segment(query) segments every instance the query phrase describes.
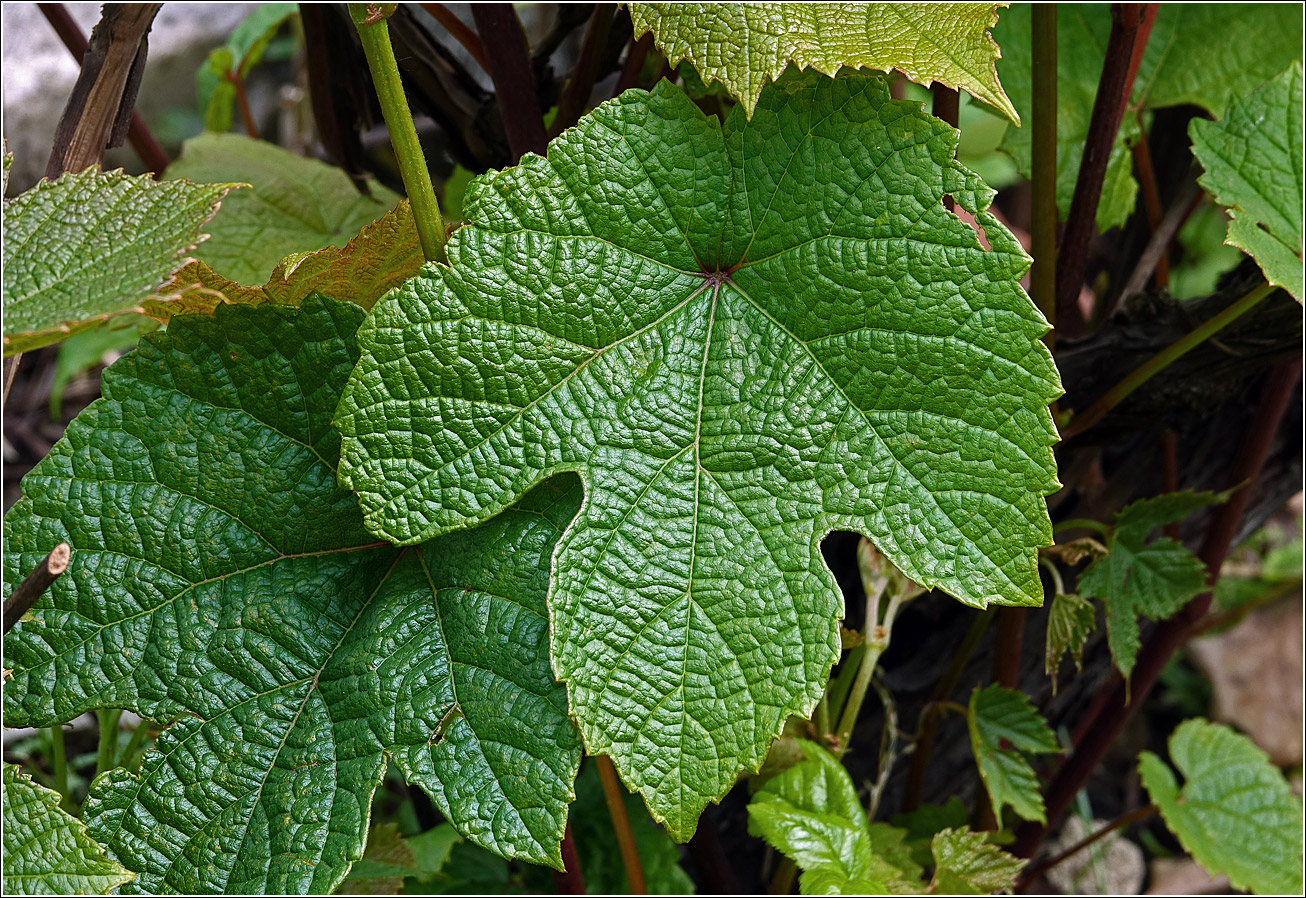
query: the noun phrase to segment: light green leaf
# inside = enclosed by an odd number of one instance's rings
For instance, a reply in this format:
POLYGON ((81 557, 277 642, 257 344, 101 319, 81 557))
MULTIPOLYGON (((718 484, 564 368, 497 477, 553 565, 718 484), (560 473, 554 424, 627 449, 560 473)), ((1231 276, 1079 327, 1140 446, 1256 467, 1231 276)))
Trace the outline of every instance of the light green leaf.
POLYGON ((972 749, 996 815, 1000 818, 1004 807, 1009 804, 1022 819, 1046 822, 1045 810, 1036 775, 1025 758, 1024 753, 1057 753, 1061 751, 1051 730, 1024 694, 994 685, 982 690, 975 688, 968 705, 967 720, 972 749))
POLYGON ((1190 854, 1212 873, 1224 873, 1236 889, 1248 889, 1259 894, 1301 894, 1303 890, 1303 813, 1300 799, 1293 796, 1289 783, 1254 743, 1230 729, 1198 718, 1181 723, 1169 740, 1171 760, 1186 780, 1180 787, 1171 768, 1150 751, 1139 756, 1140 778, 1167 824, 1190 854))
POLYGON ((1046 649, 1045 672, 1052 680, 1053 694, 1056 694, 1057 676, 1064 655, 1068 650, 1072 655, 1077 671, 1081 668, 1083 646, 1096 627, 1096 613, 1093 603, 1075 594, 1056 593, 1049 608, 1046 636, 1046 649))
POLYGON ((1135 502, 1116 515, 1114 529, 1105 541, 1110 554, 1092 561, 1079 577, 1078 588, 1082 596, 1099 599, 1104 603, 1109 645, 1115 665, 1128 679, 1141 644, 1137 618, 1140 613, 1154 620, 1162 620, 1178 612, 1191 599, 1207 589, 1206 570, 1202 562, 1180 543, 1164 537, 1146 543, 1148 534, 1156 528, 1182 519, 1214 502, 1223 501, 1223 495, 1182 491, 1135 502))
MULTIPOLYGON (((1237 5, 1195 4, 1161 4, 1143 56, 1120 132, 1111 153, 1096 222, 1100 231, 1122 225, 1135 208, 1136 190, 1128 146, 1139 134, 1135 112, 1191 103, 1221 117, 1232 96, 1247 92, 1280 72, 1302 54, 1302 24, 1298 9, 1282 4, 1243 4, 1237 5)), ((1102 67, 1110 26, 1110 10, 1106 4, 1062 5, 1058 13, 1057 201, 1061 218, 1068 214, 1102 67)), ((1027 118, 1032 108, 1030 4, 1020 4, 1003 13, 992 34, 1003 51, 998 71, 1016 109, 1027 118)), ((1027 178, 1031 171, 1031 138, 1029 128, 1008 128, 1003 145, 1027 178)))
POLYGON ((987 894, 1011 889, 1017 875, 1025 864, 1025 860, 1012 856, 987 840, 988 834, 971 832, 964 827, 959 830, 946 829, 938 833, 933 840, 933 853, 937 867, 929 889, 932 894, 987 894))
POLYGON ((262 57, 269 43, 286 19, 298 11, 295 3, 265 3, 257 6, 231 33, 224 46, 215 48, 197 71, 196 83, 199 109, 203 111, 206 131, 227 131, 232 127, 235 96, 234 85, 222 77, 230 73, 246 79, 250 70, 262 57))
POLYGON ((877 825, 874 842, 850 777, 840 762, 813 742, 798 740, 806 759, 767 781, 748 804, 749 829, 793 860, 803 872, 799 887, 804 894, 853 894, 865 892, 907 891, 911 885, 917 885, 922 870, 911 861, 910 850, 901 843, 906 832, 883 824, 877 825))
POLYGON ((266 302, 297 305, 314 291, 370 309, 380 296, 417 274, 424 261, 409 202, 403 199, 394 209, 367 225, 343 247, 331 246, 309 253, 292 254, 279 261, 264 286, 247 287, 223 277, 203 262, 192 262, 178 271, 169 285, 143 303, 146 313, 162 321, 179 314, 208 314, 222 303, 257 304, 266 302))
POLYGON ((84 824, 61 809, 58 794, 35 783, 15 765, 6 762, 3 766, 3 880, 5 894, 28 895, 103 894, 135 878, 134 874, 105 857, 103 849, 87 835, 84 824))
POLYGON ((395 207, 401 197, 376 183, 370 184, 371 196, 361 195, 344 172, 316 160, 300 157, 275 145, 236 134, 205 133, 186 142, 181 157, 168 167, 166 178, 199 182, 240 181, 253 187, 231 194, 210 226, 211 237, 193 255, 224 277, 245 285, 263 284, 280 260, 293 253, 308 253, 329 246, 342 246, 367 225, 395 207))
POLYGON ((103 374, 103 398, 76 419, 48 457, 23 480, 24 497, 5 518, 5 578, 12 583, 61 539, 74 547, 71 567, 4 641, 14 678, 3 690, 7 725, 46 726, 94 708, 128 708, 168 727, 136 776, 122 768, 97 778, 85 809, 92 832, 125 865, 142 873, 133 887, 146 891, 299 892, 334 888, 363 852, 371 800, 389 757, 468 838, 503 854, 556 865, 580 750, 563 691, 549 669, 544 602, 553 546, 580 501, 579 485, 544 484, 494 521, 405 551, 376 541, 365 531, 355 498, 335 482, 339 440, 328 422, 357 353, 353 335, 363 311, 314 296, 299 310, 274 305, 220 307, 213 317, 179 317, 103 374))
POLYGON ((1302 67, 1299 61, 1245 98, 1235 98, 1227 116, 1218 123, 1194 119, 1190 125, 1194 153, 1206 171, 1198 181, 1220 204, 1230 207, 1231 217, 1226 242, 1252 254, 1270 283, 1286 288, 1301 303, 1306 295, 1302 260, 1303 180, 1303 94, 1302 67))
POLYGON ((957 133, 910 103, 892 101, 880 76, 807 74, 767 88, 750 123, 738 106, 722 127, 669 84, 609 101, 521 167, 487 174, 470 185, 466 226, 449 241, 450 268, 433 266, 379 303, 359 334, 364 353, 334 421, 345 437, 342 480, 358 492, 372 531, 405 544, 482 520, 553 472, 579 470, 587 483, 587 503, 556 552, 550 600, 554 663, 591 754, 606 753, 676 839, 687 839, 704 804, 726 793, 742 769, 756 769, 789 715, 811 713, 838 652, 842 601, 818 545, 831 529, 860 529, 908 577, 974 604, 1041 604, 1035 549, 1052 536, 1042 496, 1056 488, 1049 401, 1061 391, 1050 357, 1038 338, 1047 325, 1016 282, 1030 262, 1008 231, 984 210, 992 192, 953 159, 957 133), (977 213, 994 251, 941 205, 945 192, 977 213))
POLYGON ((363 857, 352 867, 347 877, 337 890, 335 894, 398 894, 403 892, 404 877, 419 874, 413 850, 399 831, 398 825, 392 822, 373 826, 369 832, 363 857))
POLYGON ((800 4, 628 3, 636 37, 652 29, 657 44, 672 64, 687 59, 706 82, 719 82, 738 98, 750 117, 767 82, 777 80, 790 62, 833 76, 844 66, 900 71, 914 81, 927 86, 934 81, 970 92, 1017 124, 1021 121, 999 82, 994 63, 1001 53, 988 31, 997 20, 997 4, 974 3, 868 4, 808 3, 800 4))
POLYGON ((211 218, 232 183, 191 184, 182 182, 156 182, 147 175, 137 177, 94 169, 42 182, 4 205, 3 252, 4 353, 8 355, 46 345, 95 326, 112 317, 140 313, 140 302, 170 279, 203 237, 199 229, 211 218))

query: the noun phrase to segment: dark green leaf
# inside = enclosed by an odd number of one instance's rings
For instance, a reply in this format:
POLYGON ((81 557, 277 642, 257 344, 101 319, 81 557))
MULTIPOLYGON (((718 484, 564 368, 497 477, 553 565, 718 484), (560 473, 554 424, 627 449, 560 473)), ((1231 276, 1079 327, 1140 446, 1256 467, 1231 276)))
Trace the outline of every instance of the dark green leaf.
POLYGON ((482 526, 404 551, 376 541, 364 531, 355 498, 335 482, 339 440, 328 422, 357 353, 353 335, 363 310, 314 296, 300 309, 224 306, 211 317, 180 318, 105 372, 102 399, 79 416, 50 454, 23 482, 24 497, 5 518, 5 575, 11 583, 62 538, 73 545, 72 566, 6 639, 6 662, 15 674, 3 692, 7 725, 50 725, 96 707, 128 708, 169 727, 136 775, 120 769, 97 779, 85 810, 93 832, 123 864, 142 873, 133 889, 242 892, 330 890, 362 854, 371 799, 390 755, 465 835, 501 853, 556 865, 580 743, 549 665, 544 602, 553 546, 580 501, 579 485, 544 484, 507 512, 482 526))
POLYGON ((1056 488, 1048 403, 1061 389, 1040 337, 1047 325, 1016 283, 1029 258, 985 208, 992 192, 953 159, 957 133, 910 103, 893 101, 879 76, 808 74, 766 88, 750 122, 737 106, 723 127, 665 82, 650 95, 633 90, 600 107, 538 157, 472 182, 466 214, 475 224, 456 231, 449 244, 450 267, 433 267, 380 302, 359 336, 365 351, 335 420, 346 439, 341 476, 359 495, 371 529, 403 543, 482 521, 554 471, 579 470, 587 483, 586 505, 558 550, 550 599, 554 662, 591 753, 606 753, 676 839, 688 838, 703 806, 729 789, 742 769, 756 769, 790 713, 811 713, 837 652, 841 599, 817 546, 830 529, 860 529, 908 577, 977 605, 1042 603, 1034 549, 1051 541, 1043 495, 1056 488), (945 192, 977 214, 993 252, 940 203, 945 192))
POLYGON ((1180 787, 1171 768, 1150 751, 1139 756, 1139 774, 1167 824, 1192 856, 1213 873, 1225 873, 1235 888, 1248 889, 1259 894, 1301 894, 1303 889, 1303 815, 1301 802, 1281 773, 1270 764, 1266 755, 1247 738, 1222 725, 1195 718, 1182 723, 1169 740, 1171 760, 1186 780, 1180 787))

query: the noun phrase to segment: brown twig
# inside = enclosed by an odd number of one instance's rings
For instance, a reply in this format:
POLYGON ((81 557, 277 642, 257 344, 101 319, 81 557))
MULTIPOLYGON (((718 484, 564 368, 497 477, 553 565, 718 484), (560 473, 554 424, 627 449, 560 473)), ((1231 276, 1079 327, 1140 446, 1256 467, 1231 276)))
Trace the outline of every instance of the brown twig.
POLYGON ((247 135, 254 139, 259 139, 260 135, 250 106, 244 80, 237 72, 226 72, 223 77, 233 86, 237 108, 247 135))
POLYGON ((577 61, 559 97, 557 113, 549 133, 551 139, 576 124, 585 109, 594 85, 600 61, 616 11, 616 4, 601 3, 596 5, 584 35, 577 61))
POLYGON ((623 790, 618 780, 616 772, 609 757, 605 755, 598 755, 593 758, 598 772, 604 796, 612 822, 628 884, 630 894, 641 895, 648 894, 643 870, 624 802, 623 790))
POLYGON ((564 866, 564 871, 554 871, 554 884, 558 893, 582 895, 586 893, 571 826, 568 820, 560 847, 560 851, 564 866))
MULTIPOLYGON (((1140 137, 1131 148, 1136 177, 1140 185, 1149 228, 1154 234, 1162 221, 1163 211, 1146 132, 1143 126, 1142 113, 1139 109, 1137 114, 1140 137)), ((1162 251, 1155 263, 1155 282, 1158 287, 1169 287, 1169 274, 1167 254, 1162 251)))
MULTIPOLYGON (((150 170, 157 181, 170 163, 169 157, 152 133, 139 113, 133 107, 127 134, 128 140, 146 168, 150 170)), ((62 3, 37 3, 38 7, 77 63, 81 65, 88 47, 88 41, 62 3)))
MULTIPOLYGON (((1082 735, 1074 750, 1054 776, 1045 793, 1047 824, 1029 822, 1020 827, 1012 852, 1018 856, 1033 857, 1046 837, 1048 827, 1058 822, 1130 718, 1138 710, 1173 653, 1192 637, 1200 621, 1208 612, 1213 597, 1209 591, 1191 601, 1176 615, 1160 623, 1138 653, 1130 684, 1116 677, 1108 687, 1107 699, 1095 703, 1096 717, 1082 721, 1077 729, 1082 735)), ((1214 587, 1260 473, 1301 374, 1301 356, 1273 367, 1228 479, 1231 485, 1241 484, 1215 514, 1198 555, 1207 568, 1209 586, 1214 587)))
POLYGON ((1145 17, 1145 4, 1112 4, 1112 26, 1068 218, 1060 245, 1057 276, 1057 321, 1064 334, 1072 336, 1082 327, 1083 319, 1078 307, 1078 299, 1087 264, 1090 242, 1097 232, 1096 217, 1110 155, 1116 139, 1132 87, 1136 47, 1140 40, 1146 41, 1147 34, 1141 27, 1145 17))
POLYGON ((1163 217, 1153 229, 1151 238, 1118 296, 1116 303, 1107 314, 1111 314, 1129 297, 1142 291, 1148 279, 1163 259, 1169 246, 1202 197, 1202 192, 1196 180, 1190 180, 1175 199, 1163 217))
POLYGON ((1051 869, 1115 831, 1146 819, 1159 811, 1157 804, 1150 804, 1123 815, 1112 821, 1096 832, 1086 837, 1050 859, 1022 873, 1016 889, 1030 883, 1051 869))
POLYGON ((649 31, 632 43, 625 60, 614 92, 614 96, 618 95, 626 90, 640 85, 640 78, 645 60, 653 42, 653 32, 649 31))
POLYGON ((420 3, 421 7, 440 23, 457 42, 462 45, 483 70, 489 70, 484 49, 478 36, 441 2, 420 3))
POLYGON ((528 152, 544 155, 548 143, 525 35, 512 3, 484 3, 472 5, 472 12, 487 58, 487 70, 494 85, 511 153, 515 161, 528 152))
POLYGON ((21 351, 5 358, 3 362, 3 392, 0 398, 0 407, 7 403, 8 397, 16 376, 16 374, 22 355, 21 351))
POLYGON ((54 548, 18 586, 5 601, 3 611, 3 631, 6 635, 13 627, 67 568, 69 564, 71 551, 68 543, 62 542, 54 548))

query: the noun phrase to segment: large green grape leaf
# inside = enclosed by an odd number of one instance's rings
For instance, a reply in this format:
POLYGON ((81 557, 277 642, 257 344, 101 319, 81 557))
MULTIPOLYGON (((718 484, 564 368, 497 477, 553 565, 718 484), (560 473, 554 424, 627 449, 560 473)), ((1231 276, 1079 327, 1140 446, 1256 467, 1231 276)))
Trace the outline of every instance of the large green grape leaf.
POLYGON ((58 794, 35 783, 15 765, 4 763, 3 768, 3 879, 5 894, 27 895, 104 894, 134 878, 134 874, 104 856, 103 848, 88 837, 84 824, 61 809, 58 794))
POLYGON ((305 892, 332 889, 363 851, 372 796, 390 756, 467 837, 500 853, 556 865, 581 746, 549 667, 545 602, 549 560, 559 534, 580 502, 580 486, 543 485, 491 522, 403 551, 366 533, 355 498, 335 482, 339 440, 328 422, 358 352, 353 334, 364 313, 356 306, 313 297, 300 310, 274 305, 220 307, 213 317, 181 317, 103 373, 103 393, 23 482, 24 496, 5 518, 5 578, 13 583, 60 539, 73 546, 72 566, 4 641, 13 677, 4 690, 6 725, 44 726, 102 707, 129 709, 168 727, 136 776, 122 769, 97 779, 85 810, 93 835, 140 877, 131 887, 151 891, 305 892))
POLYGON ((1043 495, 1056 488, 1048 402, 1061 391, 1050 356, 1038 339, 1047 325, 1016 282, 1030 260, 985 207, 993 193, 953 158, 957 133, 910 103, 890 100, 884 79, 874 74, 830 79, 808 72, 766 88, 751 121, 737 108, 722 127, 669 84, 613 99, 520 167, 482 176, 470 186, 466 226, 449 241, 450 267, 433 266, 379 303, 358 335, 364 352, 334 420, 344 435, 342 481, 357 490, 371 530, 404 544, 484 520, 548 475, 575 470, 587 481, 587 502, 556 551, 550 601, 554 664, 591 754, 606 753, 674 836, 687 839, 704 804, 724 794, 742 769, 756 769, 789 714, 811 712, 838 652, 842 601, 818 545, 830 529, 860 529, 907 577, 972 603, 1040 604, 1035 548, 1051 541, 1043 495), (942 205, 945 192, 978 215, 994 251, 942 205))
POLYGON ((1188 548, 1165 536, 1147 543, 1147 536, 1156 528, 1182 519, 1221 498, 1213 494, 1183 491, 1134 502, 1116 515, 1113 528, 1106 541, 1109 554, 1093 561, 1079 576, 1078 587, 1083 596, 1097 598, 1104 603, 1109 647, 1116 667, 1128 679, 1141 644, 1138 622, 1140 613, 1156 621, 1175 615, 1190 599, 1206 590, 1206 567, 1188 548))
POLYGON ((1255 744, 1227 727, 1196 718, 1182 723, 1168 741, 1171 760, 1186 780, 1180 787, 1170 767, 1149 751, 1139 756, 1139 772, 1143 783, 1169 827, 1195 859, 1213 873, 1225 873, 1234 887, 1262 894, 1301 894, 1303 890, 1303 817, 1301 799, 1293 795, 1289 783, 1255 744))
POLYGON ((4 351, 6 355, 46 345, 97 325, 114 316, 141 313, 140 302, 167 282, 203 238, 200 229, 214 214, 221 199, 236 183, 155 182, 147 175, 137 177, 91 168, 79 173, 68 173, 53 181, 44 180, 12 200, 4 200, 3 252, 3 289, 4 351))
POLYGON ((1036 712, 1027 695, 994 685, 982 690, 976 688, 972 693, 967 712, 967 722, 973 752, 994 811, 1000 819, 1004 806, 1009 805, 1022 819, 1046 822, 1045 808, 1035 773, 1025 757, 1025 753, 1057 753, 1061 750, 1047 722, 1036 712))
POLYGON ((834 76, 842 66, 901 71, 912 80, 927 86, 934 81, 964 90, 994 107, 1018 126, 1020 119, 996 76, 995 61, 1002 54, 988 31, 997 22, 997 7, 1008 4, 976 3, 865 4, 827 3, 736 4, 737 3, 628 3, 636 36, 652 29, 657 44, 672 63, 687 59, 706 83, 719 82, 752 114, 765 84, 778 78, 790 62, 834 76))
MULTIPOLYGON (((1247 92, 1281 72, 1302 54, 1302 23, 1299 9, 1285 4, 1162 4, 1159 8, 1136 78, 1120 132, 1111 153, 1096 219, 1099 231, 1123 224, 1135 207, 1136 186, 1128 145, 1140 135, 1135 110, 1148 110, 1184 104, 1195 104, 1220 117, 1233 96, 1247 92)), ((1112 17, 1106 4, 1060 5, 1058 15, 1057 203, 1062 219, 1068 214, 1102 67, 1112 17)), ((1030 4, 1020 4, 1003 13, 992 34, 1003 51, 998 71, 1016 109, 1026 118, 1031 112, 1033 95, 1030 4)), ((1002 145, 1026 177, 1031 174, 1032 152, 1030 130, 1008 128, 1002 145)))
POLYGON ((1303 152, 1303 83, 1301 62, 1296 63, 1245 98, 1235 98, 1226 118, 1216 123, 1195 118, 1190 125, 1194 153, 1206 170, 1199 183, 1220 203, 1230 207, 1231 218, 1226 242, 1244 250, 1256 259, 1270 283, 1286 288, 1301 303, 1306 296, 1303 271, 1302 240, 1304 198, 1303 172, 1306 162, 1303 152))
POLYGON ((364 227, 395 207, 401 197, 376 183, 370 184, 371 196, 360 194, 348 176, 340 169, 295 154, 270 143, 235 134, 206 133, 185 142, 181 157, 169 166, 166 177, 200 182, 235 181, 248 183, 251 188, 231 194, 209 227, 212 236, 193 255, 224 277, 246 285, 264 284, 279 261, 293 253, 308 253, 329 246, 342 246, 364 227))

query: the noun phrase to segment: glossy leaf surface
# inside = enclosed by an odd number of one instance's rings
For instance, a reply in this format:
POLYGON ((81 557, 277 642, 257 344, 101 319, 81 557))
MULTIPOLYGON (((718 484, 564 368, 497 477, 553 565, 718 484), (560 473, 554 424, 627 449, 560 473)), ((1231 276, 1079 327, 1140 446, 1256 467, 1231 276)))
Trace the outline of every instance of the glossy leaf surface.
POLYGON ((12 583, 62 538, 73 545, 72 566, 6 639, 6 663, 15 674, 4 690, 6 724, 43 727, 100 707, 129 709, 168 727, 136 776, 121 768, 97 779, 85 809, 92 832, 122 864, 142 874, 132 887, 147 891, 305 892, 333 889, 363 852, 372 797, 389 757, 466 836, 500 853, 555 865, 580 752, 563 691, 549 670, 545 600, 549 559, 580 498, 579 485, 544 484, 492 522, 403 551, 366 533, 355 498, 335 482, 339 439, 329 421, 357 353, 353 334, 364 313, 356 306, 313 297, 302 308, 222 306, 213 317, 180 317, 103 374, 104 397, 79 416, 47 458, 23 480, 24 497, 5 518, 5 576, 12 583))
POLYGON ((722 128, 669 84, 610 101, 521 167, 483 176, 470 186, 465 226, 449 242, 450 267, 432 267, 378 304, 359 335, 363 353, 335 420, 345 438, 341 478, 358 493, 372 531, 405 544, 485 519, 548 475, 574 469, 586 480, 588 500, 556 553, 550 602, 554 664, 591 753, 607 753, 676 838, 687 839, 704 804, 723 795, 742 769, 756 769, 789 713, 810 713, 838 651, 839 594, 818 545, 832 528, 859 529, 906 575, 976 605, 1041 603, 1034 548, 1051 540, 1043 495, 1056 488, 1048 401, 1061 389, 1040 335, 1047 326, 1016 282, 1029 261, 1010 234, 983 209, 992 192, 953 159, 957 133, 910 103, 891 101, 881 77, 808 75, 766 89, 751 122, 738 109, 722 128), (976 212, 995 251, 980 248, 975 233, 941 205, 945 192, 976 212))

